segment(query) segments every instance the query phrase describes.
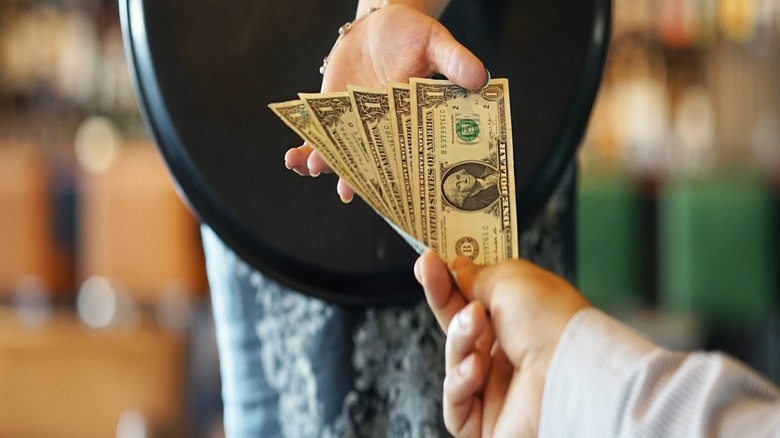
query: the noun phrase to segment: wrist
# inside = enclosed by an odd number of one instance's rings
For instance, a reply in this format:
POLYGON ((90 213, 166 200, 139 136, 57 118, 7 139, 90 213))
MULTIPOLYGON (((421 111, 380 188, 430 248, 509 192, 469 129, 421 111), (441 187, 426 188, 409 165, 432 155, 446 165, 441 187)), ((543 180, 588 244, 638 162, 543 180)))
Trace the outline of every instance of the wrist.
POLYGON ((320 74, 324 75, 328 64, 334 52, 348 32, 359 22, 367 18, 372 14, 380 10, 384 5, 384 0, 381 3, 370 6, 365 11, 361 13, 352 21, 347 22, 338 28, 338 36, 328 55, 323 58, 323 63, 319 70, 320 74))

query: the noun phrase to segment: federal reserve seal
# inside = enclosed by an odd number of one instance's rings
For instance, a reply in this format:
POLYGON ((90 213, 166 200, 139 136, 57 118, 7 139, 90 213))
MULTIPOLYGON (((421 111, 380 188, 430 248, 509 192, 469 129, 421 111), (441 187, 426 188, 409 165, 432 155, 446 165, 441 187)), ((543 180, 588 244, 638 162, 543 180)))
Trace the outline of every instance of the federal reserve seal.
POLYGON ((479 253, 479 245, 477 241, 473 238, 469 237, 463 237, 458 240, 455 245, 455 251, 458 256, 465 256, 475 261, 479 253))
POLYGON ((475 142, 479 138, 480 130, 478 121, 471 118, 464 118, 456 121, 455 131, 457 136, 461 143, 470 144, 475 142))

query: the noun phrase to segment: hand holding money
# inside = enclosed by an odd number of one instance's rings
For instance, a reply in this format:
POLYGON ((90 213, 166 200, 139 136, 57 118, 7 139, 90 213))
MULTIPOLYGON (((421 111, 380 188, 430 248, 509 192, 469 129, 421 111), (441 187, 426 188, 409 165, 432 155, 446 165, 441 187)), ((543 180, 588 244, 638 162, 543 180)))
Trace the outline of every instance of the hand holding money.
POLYGON ((348 92, 310 94, 300 93, 300 100, 271 104, 271 109, 291 128, 303 138, 342 179, 404 237, 419 253, 428 247, 440 254, 446 262, 465 255, 480 264, 490 264, 517 256, 517 227, 511 121, 508 80, 496 79, 480 90, 470 91, 445 80, 412 79, 409 85, 393 84, 380 90, 350 86, 348 92))
MULTIPOLYGON (((436 73, 441 73, 457 84, 469 89, 476 89, 485 83, 486 73, 480 60, 454 39, 447 29, 436 20, 443 6, 427 11, 422 5, 437 2, 420 2, 419 8, 412 7, 413 2, 405 2, 409 4, 388 4, 366 18, 355 23, 333 52, 324 74, 321 92, 345 91, 347 84, 359 84, 369 87, 382 87, 391 82, 408 82, 410 77, 426 77, 436 73)), ((287 150, 285 161, 287 167, 302 175, 315 175, 331 171, 327 164, 309 144, 287 150)), ((352 198, 353 190, 341 181, 339 188, 341 199, 346 202, 352 198)), ((359 1, 358 16, 362 15, 369 6, 377 2, 359 1)))

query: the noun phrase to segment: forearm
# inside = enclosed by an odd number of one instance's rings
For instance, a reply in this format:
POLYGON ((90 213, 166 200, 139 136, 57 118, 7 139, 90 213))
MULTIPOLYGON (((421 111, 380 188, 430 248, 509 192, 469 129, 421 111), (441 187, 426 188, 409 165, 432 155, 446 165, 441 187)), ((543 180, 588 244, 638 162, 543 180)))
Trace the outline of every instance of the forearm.
POLYGON ((359 0, 356 13, 356 18, 362 15, 371 8, 388 4, 404 4, 412 7, 434 18, 438 19, 451 0, 359 0))
POLYGON ((780 429, 780 394, 775 386, 740 363, 722 354, 693 353, 685 354, 664 350, 643 339, 615 321, 590 310, 575 316, 563 336, 549 373, 544 397, 540 433, 544 436, 707 436, 762 436, 777 433, 780 429))

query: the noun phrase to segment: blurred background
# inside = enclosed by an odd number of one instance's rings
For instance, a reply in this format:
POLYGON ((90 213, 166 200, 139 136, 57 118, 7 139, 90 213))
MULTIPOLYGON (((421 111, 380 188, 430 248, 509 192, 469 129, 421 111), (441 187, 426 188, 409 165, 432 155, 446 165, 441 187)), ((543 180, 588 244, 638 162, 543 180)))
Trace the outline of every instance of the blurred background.
POLYGON ((615 0, 613 37, 602 84, 580 155, 581 175, 578 200, 578 279, 580 288, 593 302, 671 348, 722 349, 748 362, 776 382, 780 382, 780 317, 777 304, 780 290, 780 0, 615 0))
POLYGON ((222 436, 219 371, 198 224, 176 193, 163 164, 146 133, 136 105, 122 43, 116 2, 97 0, 0 0, 0 437, 71 437, 222 436))
MULTIPOLYGON (((139 117, 125 61, 115 3, 101 0, 0 0, 0 437, 222 436, 218 363, 197 223, 178 197, 139 117)), ((726 350, 780 383, 780 90, 780 0, 615 0, 613 39, 602 86, 580 156, 581 181, 577 203, 579 286, 593 303, 671 348, 704 348, 726 350)))

